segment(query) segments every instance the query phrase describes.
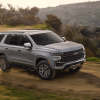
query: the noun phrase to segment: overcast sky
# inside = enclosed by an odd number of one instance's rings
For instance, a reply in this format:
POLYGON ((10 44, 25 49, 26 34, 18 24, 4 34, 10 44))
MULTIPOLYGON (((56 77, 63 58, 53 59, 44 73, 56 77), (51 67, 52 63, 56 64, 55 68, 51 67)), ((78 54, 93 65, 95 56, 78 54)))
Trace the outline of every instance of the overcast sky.
POLYGON ((89 2, 96 1, 100 1, 98 0, 0 0, 0 3, 4 5, 3 6, 7 8, 7 4, 11 4, 15 7, 20 6, 18 7, 23 7, 24 8, 28 6, 29 7, 34 7, 35 6, 40 8, 51 7, 52 7, 65 4, 77 3, 80 2, 78 3, 82 2, 86 2, 91 1, 89 2))

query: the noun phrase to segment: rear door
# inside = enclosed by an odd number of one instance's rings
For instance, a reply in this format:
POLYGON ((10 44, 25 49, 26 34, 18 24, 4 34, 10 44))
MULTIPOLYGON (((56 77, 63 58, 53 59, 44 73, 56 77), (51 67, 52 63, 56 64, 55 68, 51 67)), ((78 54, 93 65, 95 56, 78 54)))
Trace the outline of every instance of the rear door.
POLYGON ((9 61, 14 62, 19 62, 19 56, 18 58, 19 54, 18 51, 19 47, 20 35, 14 34, 9 34, 4 42, 5 43, 4 46, 4 51, 6 55, 9 60, 9 61))

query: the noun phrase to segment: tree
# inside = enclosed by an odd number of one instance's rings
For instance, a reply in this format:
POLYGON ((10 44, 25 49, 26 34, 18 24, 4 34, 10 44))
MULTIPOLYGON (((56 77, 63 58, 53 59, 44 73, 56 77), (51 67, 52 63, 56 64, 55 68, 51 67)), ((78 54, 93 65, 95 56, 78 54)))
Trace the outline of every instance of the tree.
POLYGON ((35 7, 30 8, 28 7, 24 8, 20 7, 22 8, 18 8, 18 10, 21 16, 27 16, 32 15, 36 16, 38 14, 39 10, 39 8, 35 7))
POLYGON ((95 26, 97 27, 94 27, 93 31, 94 33, 99 32, 100 32, 100 27, 99 26, 95 26))
POLYGON ((60 32, 61 30, 62 23, 60 19, 58 18, 57 17, 57 16, 50 14, 45 16, 48 18, 45 20, 45 21, 47 25, 55 29, 55 30, 60 32))

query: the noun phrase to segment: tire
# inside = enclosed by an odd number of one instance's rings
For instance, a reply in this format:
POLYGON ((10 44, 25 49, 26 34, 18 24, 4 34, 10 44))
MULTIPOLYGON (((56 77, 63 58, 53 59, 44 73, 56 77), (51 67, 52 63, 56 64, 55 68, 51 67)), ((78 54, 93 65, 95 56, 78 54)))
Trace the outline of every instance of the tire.
POLYGON ((12 69, 11 68, 8 63, 7 58, 3 55, 4 56, 0 56, 0 66, 2 71, 4 72, 8 72, 12 69))
POLYGON ((46 60, 42 60, 44 61, 40 61, 37 66, 37 73, 41 79, 45 80, 49 80, 55 77, 56 73, 56 70, 52 69, 51 68, 49 64, 46 60))
POLYGON ((81 69, 82 65, 80 67, 68 69, 70 72, 77 72, 81 69))

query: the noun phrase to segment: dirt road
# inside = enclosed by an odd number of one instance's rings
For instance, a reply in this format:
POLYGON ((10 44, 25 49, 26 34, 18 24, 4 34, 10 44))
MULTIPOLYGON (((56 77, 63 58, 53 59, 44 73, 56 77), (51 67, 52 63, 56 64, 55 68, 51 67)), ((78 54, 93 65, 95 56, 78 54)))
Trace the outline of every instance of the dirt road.
POLYGON ((45 91, 54 93, 57 92, 69 92, 67 91, 82 93, 91 93, 100 94, 100 62, 86 62, 83 66, 83 67, 79 72, 75 73, 71 73, 67 71, 59 73, 58 72, 56 76, 53 80, 47 81, 40 79, 35 72, 29 72, 25 70, 18 69, 14 69, 14 67, 9 73, 5 73, 0 70, 0 84, 6 85, 8 86, 20 88, 25 89, 32 89, 45 91))

